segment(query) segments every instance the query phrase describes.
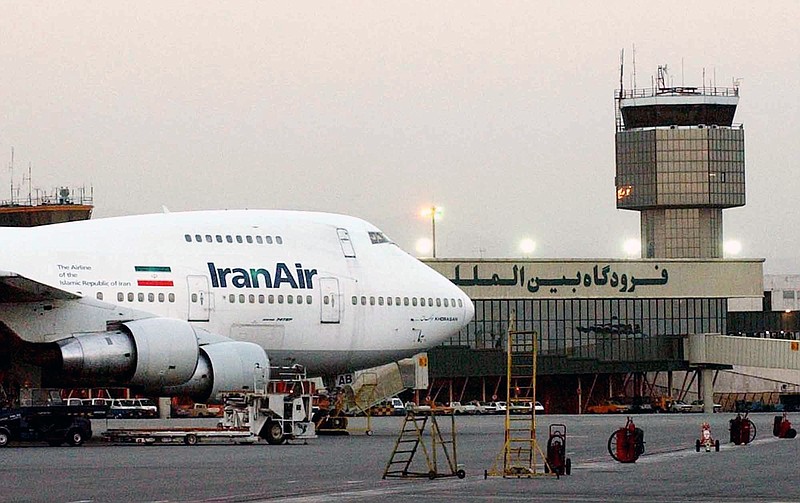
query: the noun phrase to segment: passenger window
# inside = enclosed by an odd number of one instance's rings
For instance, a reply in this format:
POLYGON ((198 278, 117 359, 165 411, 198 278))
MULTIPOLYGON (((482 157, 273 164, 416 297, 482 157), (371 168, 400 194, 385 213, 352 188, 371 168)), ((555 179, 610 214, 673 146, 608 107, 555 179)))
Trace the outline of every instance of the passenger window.
POLYGON ((253 242, 253 240, 252 236, 248 235, 245 238, 247 243, 250 244, 254 243, 253 242))
POLYGON ((202 242, 202 236, 198 234, 196 234, 195 237, 195 241, 198 242, 202 242))
POLYGON ((451 306, 455 308, 456 307, 456 303, 455 299, 452 299, 451 297, 451 306))
POLYGON ((393 304, 393 298, 391 297, 387 297, 386 300, 388 306, 392 306, 393 304))
POLYGON ((441 307, 442 303, 442 299, 440 298, 436 298, 436 305, 437 307, 441 307))
POLYGON ((223 237, 220 235, 216 235, 216 242, 218 243, 222 243, 223 241, 223 237))
POLYGON ((366 303, 366 298, 367 297, 363 296, 361 298, 361 305, 366 305, 367 301, 366 303))
POLYGON ((248 299, 251 304, 255 303, 255 296, 254 294, 250 294, 248 299))
POLYGON ((420 303, 421 307, 425 307, 426 305, 426 303, 425 298, 420 298, 420 303))
POLYGON ((412 304, 413 306, 417 306, 418 302, 418 299, 416 297, 412 297, 412 304))
POLYGON ((280 245, 283 244, 283 240, 282 240, 281 236, 276 236, 275 239, 276 244, 280 245))
POLYGON ((298 295, 297 298, 297 304, 302 304, 303 302, 303 297, 302 295, 298 295))
POLYGON ((408 297, 404 297, 404 306, 409 306, 409 299, 408 297))
MULTIPOLYGON (((352 296, 351 300, 353 305, 357 305, 357 296, 352 296)), ((324 302, 327 306, 328 302, 328 298, 326 295, 324 302)))
MULTIPOLYGON (((306 298, 306 304, 312 304, 312 297, 311 295, 307 295, 306 298)), ((327 296, 326 297, 327 299, 327 296)))
POLYGON ((96 297, 99 300, 103 300, 103 296, 102 292, 97 292, 96 297))
POLYGON ((270 304, 274 304, 274 299, 275 301, 274 295, 270 294, 268 297, 268 303, 270 304))
POLYGON ((458 308, 463 307, 463 304, 462 299, 458 299, 458 308))
POLYGON ((295 298, 291 295, 287 295, 287 303, 289 304, 293 304, 293 299, 295 298))
POLYGON ((265 239, 267 244, 272 244, 273 242, 273 240, 271 236, 266 236, 265 239))
POLYGON ((144 293, 139 293, 138 292, 137 299, 140 302, 144 302, 145 296, 144 298, 144 293))
POLYGON ((149 293, 148 296, 148 302, 153 302, 155 301, 155 297, 154 293, 149 293))
POLYGON ((187 243, 192 241, 191 235, 187 234, 185 234, 184 237, 187 243))
POLYGON ((233 243, 233 239, 231 235, 226 235, 226 239, 227 243, 233 243))
POLYGON ((384 298, 381 296, 379 296, 378 299, 378 304, 379 306, 383 306, 384 304, 384 298))
POLYGON ((263 294, 259 294, 258 299, 259 304, 264 304, 265 302, 265 296, 263 294))
POLYGON ((212 243, 213 241, 213 239, 211 235, 205 235, 205 239, 207 243, 212 243))
POLYGON ((162 303, 165 301, 165 297, 164 293, 159 293, 158 296, 158 300, 161 304, 162 303))
POLYGON ((121 292, 120 291, 117 295, 117 301, 119 302, 123 302, 124 300, 124 294, 121 292))
MULTIPOLYGON (((329 304, 329 299, 327 295, 326 295, 323 300, 324 304, 327 305, 329 304)), ((354 306, 357 302, 357 298, 354 296, 352 299, 354 306)))
POLYGON ((239 297, 239 303, 244 304, 245 302, 245 296, 244 294, 240 294, 239 297))
POLYGON ((170 303, 174 303, 175 301, 175 294, 173 293, 169 293, 168 298, 168 299, 170 303))
POLYGON ((263 244, 263 240, 261 236, 259 235, 255 236, 255 237, 257 244, 263 244))
POLYGON ((445 298, 444 301, 444 307, 449 307, 449 303, 448 298, 445 298))
POLYGON ((429 307, 433 307, 433 300, 432 298, 428 298, 428 305, 429 307))
POLYGON ((279 295, 278 294, 277 299, 278 304, 283 304, 283 295, 279 295))
POLYGON ((133 302, 134 300, 134 294, 131 292, 130 291, 127 295, 128 300, 129 302, 133 302))
POLYGON ((401 298, 399 297, 395 297, 395 302, 396 306, 401 306, 401 298))
POLYGON ((375 298, 374 296, 370 296, 370 305, 373 306, 375 305, 375 298))
POLYGON ((192 293, 191 296, 191 302, 193 303, 197 303, 198 299, 198 295, 196 293, 192 293))
POLYGON ((240 244, 243 243, 243 240, 241 235, 236 235, 236 242, 240 244))
POLYGON ((234 294, 229 294, 229 302, 232 304, 236 302, 236 298, 234 294))

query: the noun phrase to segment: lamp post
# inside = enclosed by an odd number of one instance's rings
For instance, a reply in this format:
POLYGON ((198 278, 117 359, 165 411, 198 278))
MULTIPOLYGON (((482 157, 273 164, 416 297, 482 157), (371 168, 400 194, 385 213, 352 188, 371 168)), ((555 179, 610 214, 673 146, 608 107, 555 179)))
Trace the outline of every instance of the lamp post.
POLYGON ((442 215, 442 208, 432 205, 431 207, 424 209, 421 213, 423 217, 430 217, 431 221, 432 235, 432 254, 433 258, 436 258, 436 231, 435 222, 437 218, 442 215))

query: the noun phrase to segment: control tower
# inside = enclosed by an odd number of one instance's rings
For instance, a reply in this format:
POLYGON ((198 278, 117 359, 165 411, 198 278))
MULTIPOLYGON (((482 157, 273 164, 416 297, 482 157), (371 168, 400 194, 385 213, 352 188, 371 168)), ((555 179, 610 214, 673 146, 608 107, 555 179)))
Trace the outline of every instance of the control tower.
POLYGON ((643 258, 722 258, 723 227, 722 209, 745 205, 744 130, 742 125, 732 123, 740 95, 738 87, 670 87, 666 85, 666 67, 659 67, 656 87, 651 89, 619 89, 616 93, 616 190, 617 208, 640 211, 641 253, 643 258))

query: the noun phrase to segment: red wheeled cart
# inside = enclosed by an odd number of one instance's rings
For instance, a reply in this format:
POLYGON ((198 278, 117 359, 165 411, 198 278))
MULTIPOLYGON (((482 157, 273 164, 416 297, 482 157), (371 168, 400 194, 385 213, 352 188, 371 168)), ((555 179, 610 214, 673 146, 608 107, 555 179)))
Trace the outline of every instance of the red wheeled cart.
POLYGON ((748 444, 753 441, 756 435, 756 428, 753 422, 747 418, 747 413, 744 416, 738 413, 735 418, 730 420, 730 441, 736 445, 748 444))
POLYGON ((701 446, 705 447, 705 452, 710 452, 712 447, 713 447, 716 452, 719 452, 720 448, 720 444, 719 440, 714 440, 711 434, 709 422, 704 422, 701 426, 701 433, 700 438, 695 441, 696 452, 700 452, 701 446))
POLYGON ((779 438, 796 438, 797 432, 792 426, 790 421, 788 420, 787 413, 784 412, 782 416, 775 416, 774 420, 773 435, 779 438))
POLYGON ((636 427, 631 418, 629 416, 625 426, 617 430, 609 437, 608 446, 608 451, 612 458, 622 463, 632 463, 636 461, 640 455, 644 453, 644 437, 643 430, 636 427))
POLYGON ((566 425, 562 424, 551 424, 547 447, 547 457, 545 467, 545 472, 551 471, 559 476, 564 474, 571 475, 571 459, 566 457, 566 425))

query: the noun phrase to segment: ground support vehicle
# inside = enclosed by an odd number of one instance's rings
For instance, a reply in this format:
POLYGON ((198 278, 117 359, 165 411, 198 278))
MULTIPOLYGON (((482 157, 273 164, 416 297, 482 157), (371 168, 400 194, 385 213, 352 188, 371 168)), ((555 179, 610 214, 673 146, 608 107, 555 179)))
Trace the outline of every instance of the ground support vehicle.
POLYGON ((609 437, 608 444, 608 451, 614 460, 624 463, 634 463, 644 452, 644 437, 643 430, 636 427, 631 418, 629 416, 625 426, 617 430, 609 437))
POLYGON ((281 378, 267 381, 267 372, 261 373, 262 379, 256 378, 253 391, 234 391, 222 393, 221 397, 224 401, 224 417, 217 428, 173 428, 111 429, 103 433, 104 440, 121 443, 183 443, 187 445, 195 445, 201 441, 224 440, 242 443, 252 443, 264 439, 270 444, 280 444, 290 440, 306 440, 316 438, 314 423, 311 419, 313 385, 306 378, 303 369, 297 369, 293 374, 283 369, 277 369, 281 378))
POLYGON ((696 440, 695 446, 696 452, 700 452, 702 446, 704 447, 706 452, 710 452, 712 447, 713 447, 716 452, 719 452, 720 448, 720 443, 718 439, 714 440, 711 434, 709 422, 703 422, 701 426, 701 431, 700 438, 696 440))
POLYGON ((550 424, 549 435, 547 446, 547 451, 545 467, 545 472, 551 471, 559 476, 571 474, 571 459, 566 457, 566 425, 562 424, 550 424))
POLYGON ((87 406, 73 407, 57 405, 55 406, 36 406, 7 409, 0 411, 0 447, 6 446, 12 441, 21 441, 25 442, 36 441, 46 442, 52 446, 57 446, 66 443, 72 446, 80 446, 92 436, 91 421, 89 417, 105 417, 108 408, 87 406))

